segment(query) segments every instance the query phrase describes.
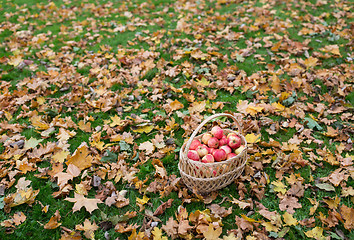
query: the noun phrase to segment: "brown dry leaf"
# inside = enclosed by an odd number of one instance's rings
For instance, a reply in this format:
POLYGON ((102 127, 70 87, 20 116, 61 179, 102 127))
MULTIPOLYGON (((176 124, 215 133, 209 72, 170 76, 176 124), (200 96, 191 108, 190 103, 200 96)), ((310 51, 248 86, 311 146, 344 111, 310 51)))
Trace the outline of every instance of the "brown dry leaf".
POLYGON ((98 228, 94 221, 92 225, 90 221, 91 220, 85 219, 83 225, 77 225, 76 224, 75 229, 80 231, 84 231, 84 236, 89 239, 94 239, 94 233, 98 228))
POLYGON ((142 151, 145 150, 148 155, 153 153, 155 149, 155 148, 154 144, 149 141, 145 141, 147 142, 144 142, 140 144, 138 149, 142 151))
POLYGON ((166 202, 160 205, 155 211, 153 215, 156 216, 163 214, 166 209, 171 207, 172 205, 172 203, 174 199, 170 198, 172 199, 170 199, 166 202))
POLYGON ((250 231, 254 231, 253 230, 254 227, 253 227, 252 223, 246 220, 245 219, 238 216, 235 217, 235 218, 237 226, 241 229, 246 232, 250 231))
POLYGON ((298 201, 298 199, 294 197, 288 196, 285 197, 285 198, 281 200, 279 205, 279 209, 283 211, 286 211, 291 214, 294 214, 295 212, 294 208, 301 208, 302 206, 298 201))
POLYGON ((177 238, 178 222, 173 219, 173 217, 170 217, 168 221, 166 221, 166 225, 162 225, 162 229, 166 232, 169 237, 171 237, 171 239, 173 239, 177 238))
POLYGON ((59 172, 54 175, 55 178, 57 178, 57 180, 59 187, 62 187, 66 185, 67 184, 69 180, 73 180, 73 178, 79 176, 81 171, 80 170, 78 167, 73 164, 69 164, 66 173, 62 172, 59 172))
POLYGON ((0 226, 8 228, 9 227, 15 228, 17 226, 23 223, 26 219, 26 217, 23 212, 16 212, 11 218, 0 223, 0 226))
POLYGON ((351 230, 354 229, 354 208, 350 208, 345 205, 342 205, 340 208, 340 212, 343 218, 344 222, 344 226, 347 230, 351 230))
POLYGON ((75 203, 73 207, 73 212, 75 212, 79 210, 83 207, 90 213, 96 209, 98 209, 97 203, 103 203, 101 200, 97 199, 93 199, 85 198, 84 195, 78 194, 79 193, 74 193, 74 198, 65 198, 64 200, 75 203))
POLYGON ((48 223, 44 225, 44 229, 54 229, 60 226, 61 224, 62 223, 58 223, 58 220, 59 222, 61 217, 59 212, 60 211, 56 210, 55 214, 51 217, 48 223))
POLYGON ((247 202, 241 201, 237 199, 232 196, 231 195, 232 199, 231 203, 238 205, 241 209, 244 209, 248 207, 249 208, 251 207, 251 203, 247 202))
POLYGON ((92 156, 89 155, 89 150, 86 142, 83 142, 75 151, 71 157, 68 157, 68 159, 66 163, 67 165, 72 164, 76 166, 81 170, 85 169, 91 166, 92 166, 92 162, 93 160, 92 156))

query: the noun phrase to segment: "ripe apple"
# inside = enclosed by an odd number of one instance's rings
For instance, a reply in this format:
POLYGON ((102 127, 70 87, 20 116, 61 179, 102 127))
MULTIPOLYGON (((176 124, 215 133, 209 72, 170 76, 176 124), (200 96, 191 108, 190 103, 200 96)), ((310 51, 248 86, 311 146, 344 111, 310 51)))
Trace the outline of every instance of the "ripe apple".
POLYGON ((210 133, 207 133, 203 134, 202 138, 202 142, 205 144, 207 144, 209 140, 209 139, 213 137, 210 133))
POLYGON ((200 145, 196 150, 199 156, 200 157, 202 158, 203 157, 209 153, 209 149, 208 147, 204 145, 200 145))
POLYGON ((228 140, 226 136, 224 135, 219 141, 219 145, 221 146, 226 145, 228 144, 228 140))
POLYGON ((215 161, 213 155, 209 154, 208 154, 204 156, 201 161, 204 163, 213 163, 215 161))
POLYGON ((189 150, 196 150, 198 147, 199 145, 200 147, 201 143, 198 139, 194 139, 191 144, 189 150))
POLYGON ((214 126, 211 130, 211 134, 218 139, 221 139, 223 136, 223 130, 218 126, 214 126))
POLYGON ((222 146, 218 149, 223 149, 226 153, 227 154, 231 153, 232 151, 232 150, 229 146, 225 145, 223 146, 222 146))
POLYGON ((230 148, 235 149, 237 149, 242 143, 242 142, 241 138, 237 135, 230 135, 232 136, 228 136, 228 140, 229 140, 228 144, 230 148))
POLYGON ((213 137, 209 139, 207 145, 209 146, 207 147, 214 148, 218 148, 219 144, 219 140, 215 137, 213 137))
POLYGON ((222 149, 218 149, 214 152, 214 156, 213 154, 215 161, 219 162, 225 160, 227 155, 226 156, 226 152, 222 149))
POLYGON ((238 155, 234 153, 230 153, 228 154, 227 155, 227 159, 233 158, 234 157, 238 155))
POLYGON ((246 146, 242 145, 239 147, 234 151, 236 155, 237 154, 238 155, 239 154, 246 148, 244 147, 246 146))
POLYGON ((187 154, 187 157, 192 160, 197 161, 201 160, 200 159, 200 158, 197 151, 193 150, 189 150, 187 154))

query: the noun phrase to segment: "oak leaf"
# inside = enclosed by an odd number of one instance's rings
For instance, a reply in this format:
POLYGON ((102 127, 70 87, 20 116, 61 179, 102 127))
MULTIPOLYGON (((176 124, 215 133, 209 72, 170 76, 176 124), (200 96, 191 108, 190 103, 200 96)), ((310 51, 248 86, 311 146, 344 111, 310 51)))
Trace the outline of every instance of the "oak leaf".
POLYGON ((79 210, 83 207, 90 213, 98 208, 97 204, 99 203, 103 203, 101 200, 97 199, 93 199, 85 198, 84 195, 78 194, 79 193, 74 193, 74 198, 65 198, 64 200, 75 203, 73 207, 73 212, 75 212, 79 210))

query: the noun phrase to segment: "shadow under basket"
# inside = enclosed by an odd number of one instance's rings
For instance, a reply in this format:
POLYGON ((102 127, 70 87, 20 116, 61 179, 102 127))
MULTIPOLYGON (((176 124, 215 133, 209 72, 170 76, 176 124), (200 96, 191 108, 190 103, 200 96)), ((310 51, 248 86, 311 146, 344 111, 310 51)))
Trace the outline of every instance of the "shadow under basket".
POLYGON ((190 144, 193 139, 201 140, 203 134, 196 136, 196 134, 204 124, 214 118, 222 116, 226 116, 236 120, 234 116, 227 114, 216 114, 205 120, 193 133, 189 141, 183 144, 179 153, 179 162, 178 167, 183 181, 188 188, 202 194, 208 193, 225 187, 231 183, 242 174, 247 160, 247 143, 244 136, 237 132, 229 129, 224 129, 224 134, 235 133, 240 137, 245 148, 236 156, 225 161, 210 163, 204 163, 199 161, 195 161, 188 158, 187 154, 190 144))

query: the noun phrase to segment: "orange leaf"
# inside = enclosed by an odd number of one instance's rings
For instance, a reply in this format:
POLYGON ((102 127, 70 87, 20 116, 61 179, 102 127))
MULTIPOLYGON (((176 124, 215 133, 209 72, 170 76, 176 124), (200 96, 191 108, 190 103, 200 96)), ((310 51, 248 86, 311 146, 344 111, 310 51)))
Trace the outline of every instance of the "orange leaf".
POLYGON ((75 151, 73 155, 70 157, 68 159, 66 163, 67 165, 72 164, 76 166, 81 170, 85 169, 91 166, 92 164, 93 159, 92 156, 89 155, 89 152, 88 147, 86 142, 83 142, 75 151))
POLYGON ((54 215, 54 216, 51 217, 48 223, 44 225, 44 229, 54 229, 60 226, 62 224, 57 222, 60 221, 61 216, 60 215, 58 210, 57 210, 54 215))

